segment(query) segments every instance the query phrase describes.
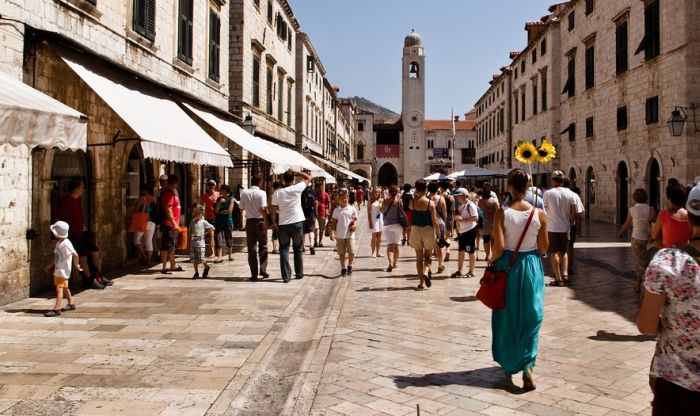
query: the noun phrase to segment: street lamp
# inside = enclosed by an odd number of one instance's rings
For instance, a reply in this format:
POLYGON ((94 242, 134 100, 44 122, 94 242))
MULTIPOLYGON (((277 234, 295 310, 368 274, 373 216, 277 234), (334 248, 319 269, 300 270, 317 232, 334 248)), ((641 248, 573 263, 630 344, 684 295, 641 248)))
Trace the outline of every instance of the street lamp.
MULTIPOLYGON (((693 110, 693 123, 696 124, 695 114, 695 109, 699 106, 693 102, 690 107, 675 106, 674 110, 672 111, 671 115, 667 121, 667 125, 671 136, 676 137, 682 135, 684 126, 688 116, 685 110, 693 110)), ((695 132, 699 131, 698 130, 695 124, 695 132)))
POLYGON ((242 124, 241 122, 241 127, 250 134, 254 136, 256 129, 256 125, 250 113, 247 113, 247 114, 243 122, 242 124))
POLYGON ((305 158, 309 159, 311 155, 311 152, 308 146, 306 145, 305 145, 302 151, 302 154, 305 158))

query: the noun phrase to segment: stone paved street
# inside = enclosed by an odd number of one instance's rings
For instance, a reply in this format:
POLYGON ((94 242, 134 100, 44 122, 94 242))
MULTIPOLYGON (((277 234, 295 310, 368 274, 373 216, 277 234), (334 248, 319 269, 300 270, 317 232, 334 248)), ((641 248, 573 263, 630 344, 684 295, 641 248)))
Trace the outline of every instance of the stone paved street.
POLYGON ((385 273, 386 259, 369 258, 369 236, 363 221, 358 243, 359 255, 352 278, 338 278, 339 266, 328 243, 313 256, 305 255, 306 277, 284 285, 279 278, 278 256, 271 257, 271 281, 249 282, 245 253, 237 253, 235 261, 214 265, 210 281, 192 281, 190 264, 183 264, 188 271, 163 277, 154 270, 117 277, 115 286, 102 291, 86 291, 76 295, 77 310, 52 319, 41 316, 52 305, 53 298, 32 298, 5 306, 0 314, 0 415, 232 415, 415 415, 419 405, 421 415, 650 415, 647 375, 655 340, 638 335, 633 321, 637 308, 622 240, 614 239, 612 227, 593 224, 585 233, 576 265, 578 270, 572 288, 546 288, 545 316, 536 371, 537 391, 521 394, 519 375, 509 385, 490 355, 490 312, 474 298, 478 279, 448 279, 457 266, 453 259, 428 291, 414 291, 417 282, 410 249, 402 246, 399 268, 385 273))

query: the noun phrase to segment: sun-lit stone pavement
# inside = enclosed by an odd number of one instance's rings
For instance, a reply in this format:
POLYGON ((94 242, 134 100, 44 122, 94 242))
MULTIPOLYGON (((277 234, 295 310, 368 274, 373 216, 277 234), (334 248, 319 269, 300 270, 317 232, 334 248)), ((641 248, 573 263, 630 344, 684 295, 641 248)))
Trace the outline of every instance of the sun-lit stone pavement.
MULTIPOLYGON (((399 268, 387 274, 385 258, 369 258, 369 235, 363 221, 358 238, 359 255, 352 278, 339 278, 339 267, 329 242, 314 255, 305 255, 305 278, 284 285, 279 277, 278 256, 271 255, 270 281, 249 282, 245 253, 236 253, 234 261, 215 264, 209 280, 191 280, 191 265, 183 263, 187 271, 164 276, 153 270, 117 276, 115 286, 102 291, 83 291, 75 297, 78 309, 56 318, 42 317, 54 302, 50 296, 33 298, 4 306, 0 312, 0 415, 290 415, 415 415, 419 406, 421 415, 650 415, 650 394, 647 375, 655 340, 637 334, 633 321, 637 310, 625 241, 615 238, 612 225, 591 224, 580 244, 573 286, 565 288, 546 288, 545 314, 535 375, 538 386, 535 392, 521 393, 519 374, 510 385, 490 356, 490 311, 474 299, 478 279, 449 279, 456 266, 454 250, 445 272, 435 277, 432 289, 418 292, 411 249, 402 246, 399 268)), ((479 262, 478 276, 485 263, 479 262)))

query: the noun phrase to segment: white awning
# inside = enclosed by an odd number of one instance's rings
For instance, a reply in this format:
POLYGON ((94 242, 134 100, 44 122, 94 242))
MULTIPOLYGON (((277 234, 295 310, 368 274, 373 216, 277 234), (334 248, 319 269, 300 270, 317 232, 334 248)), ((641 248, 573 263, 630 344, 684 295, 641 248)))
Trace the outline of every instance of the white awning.
POLYGON ((211 126, 226 136, 232 141, 251 153, 271 163, 274 174, 281 174, 289 169, 306 170, 310 171, 313 177, 324 177, 328 183, 335 183, 335 179, 321 168, 294 150, 284 147, 272 142, 252 135, 236 124, 230 121, 225 120, 216 115, 206 111, 200 110, 184 102, 183 105, 211 126))
POLYGON ((139 91, 133 86, 116 82, 118 75, 88 67, 88 63, 80 63, 62 56, 65 63, 136 132, 141 140, 141 146, 145 157, 154 159, 184 163, 214 166, 233 167, 230 155, 186 114, 175 102, 139 91))
POLYGON ((22 82, 0 71, 0 144, 9 144, 15 146, 24 144, 30 147, 57 148, 61 150, 86 150, 87 138, 87 118, 83 114, 22 82))
POLYGON ((281 174, 293 166, 277 149, 279 146, 271 142, 252 135, 235 123, 224 119, 209 112, 198 109, 184 102, 183 105, 212 127, 222 133, 229 139, 247 151, 264 160, 271 163, 274 174, 281 174))
POLYGON ((321 158, 317 156, 313 157, 321 163, 330 165, 334 169, 344 174, 349 178, 358 180, 360 182, 366 181, 367 183, 371 183, 368 179, 349 170, 337 164, 321 158))

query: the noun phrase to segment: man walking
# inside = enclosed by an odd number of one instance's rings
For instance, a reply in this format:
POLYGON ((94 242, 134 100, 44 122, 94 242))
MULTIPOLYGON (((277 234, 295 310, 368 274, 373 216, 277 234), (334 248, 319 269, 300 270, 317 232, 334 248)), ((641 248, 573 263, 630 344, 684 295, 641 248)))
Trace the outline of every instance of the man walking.
POLYGON ((487 263, 490 261, 492 242, 491 238, 494 218, 498 208, 498 199, 493 194, 489 183, 484 183, 480 199, 478 201, 478 206, 484 214, 483 223, 483 228, 480 230, 484 245, 484 249, 487 263))
POLYGON ((553 272, 555 276, 555 281, 550 283, 550 286, 564 287, 569 281, 567 269, 568 265, 567 251, 568 243, 568 233, 570 229, 572 221, 576 216, 576 202, 571 191, 562 186, 565 177, 562 171, 554 171, 551 176, 554 187, 545 192, 542 198, 546 212, 549 243, 548 252, 550 256, 553 272))
POLYGON ((167 181, 167 187, 161 192, 160 199, 160 205, 164 215, 164 219, 160 227, 162 233, 160 250, 161 252, 162 265, 161 274, 168 274, 172 271, 183 271, 182 267, 178 266, 175 259, 175 251, 178 245, 179 229, 181 209, 180 200, 176 193, 178 178, 176 175, 169 175, 167 181), (170 269, 166 268, 169 261, 170 269))
POLYGON ((315 246, 319 247, 323 247, 322 239, 323 239, 326 228, 328 215, 329 215, 331 206, 331 199, 329 194, 324 191, 323 183, 319 183, 316 185, 317 205, 317 218, 318 222, 317 239, 315 246))
POLYGON ((303 226, 305 219, 301 204, 301 195, 311 181, 311 176, 300 171, 289 170, 283 174, 283 186, 274 192, 271 199, 271 208, 272 228, 278 230, 280 257, 280 265, 283 281, 289 283, 291 276, 291 269, 288 258, 290 241, 293 245, 295 279, 303 279, 303 267, 302 248, 304 240, 304 230, 303 226), (297 184, 293 184, 295 176, 300 176, 303 180, 297 184), (279 224, 274 216, 279 212, 279 224))
POLYGON ((267 227, 265 219, 267 216, 267 197, 266 192, 260 189, 262 181, 261 177, 253 177, 251 181, 252 186, 248 189, 241 192, 241 197, 240 206, 246 217, 246 226, 245 224, 248 255, 248 262, 251 273, 250 281, 258 281, 258 274, 264 279, 270 276, 266 272, 268 259, 267 242, 267 227))

